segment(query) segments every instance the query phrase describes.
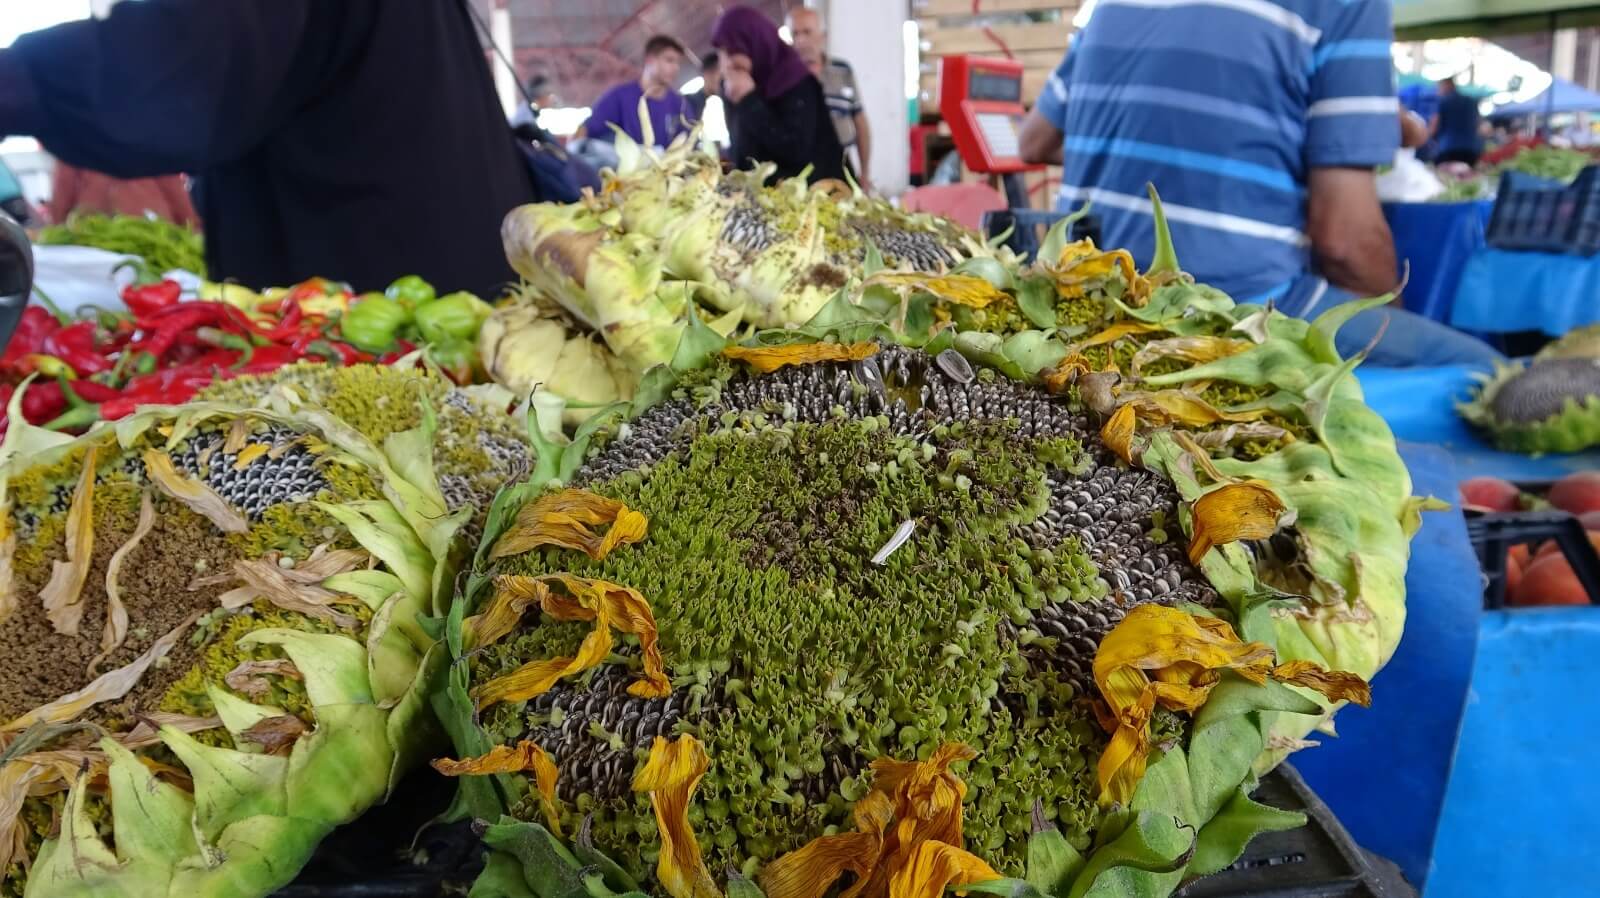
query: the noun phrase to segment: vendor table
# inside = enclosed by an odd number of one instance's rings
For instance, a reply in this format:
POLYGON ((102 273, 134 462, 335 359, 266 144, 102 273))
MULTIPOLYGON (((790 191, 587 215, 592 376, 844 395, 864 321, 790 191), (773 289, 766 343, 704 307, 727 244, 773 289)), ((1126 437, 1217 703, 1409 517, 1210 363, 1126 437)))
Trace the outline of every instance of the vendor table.
POLYGON ((1357 375, 1368 403, 1386 420, 1398 439, 1435 445, 1449 452, 1460 477, 1493 476, 1515 481, 1540 481, 1556 479, 1575 471, 1600 469, 1600 449, 1583 453, 1547 455, 1537 458, 1500 451, 1489 444, 1455 412, 1455 403, 1466 398, 1472 385, 1472 368, 1463 366, 1431 368, 1357 368, 1357 375))
POLYGON ((1397 262, 1409 273, 1401 302, 1407 310, 1441 322, 1449 322, 1450 310, 1463 270, 1471 256, 1484 246, 1484 232, 1494 204, 1489 199, 1455 203, 1384 203, 1383 210, 1395 242, 1397 262))
POLYGON ((1588 257, 1574 255, 1523 252, 1485 248, 1473 254, 1462 273, 1448 322, 1461 330, 1489 333, 1505 333, 1536 330, 1558 337, 1577 327, 1600 322, 1600 256, 1588 257))

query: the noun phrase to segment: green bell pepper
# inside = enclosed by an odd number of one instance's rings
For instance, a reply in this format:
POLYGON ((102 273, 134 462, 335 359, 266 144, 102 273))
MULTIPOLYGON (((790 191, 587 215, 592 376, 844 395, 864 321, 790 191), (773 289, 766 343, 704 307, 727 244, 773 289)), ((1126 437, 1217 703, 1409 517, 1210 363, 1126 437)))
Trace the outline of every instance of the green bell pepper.
POLYGON ((345 313, 340 321, 340 331, 342 339, 364 351, 376 353, 388 350, 396 343, 400 330, 412 317, 410 311, 398 302, 380 294, 370 293, 365 295, 345 313))
POLYGON ((445 373, 451 380, 458 384, 469 384, 473 382, 475 372, 479 366, 478 350, 474 341, 467 339, 455 339, 432 344, 426 349, 427 357, 445 373))
POLYGON ((423 339, 430 343, 442 343, 454 340, 470 340, 475 338, 482 324, 492 312, 492 307, 471 293, 457 292, 440 298, 417 309, 415 315, 416 323, 423 339))
POLYGON ((436 290, 430 283, 415 275, 408 275, 395 280, 385 291, 386 296, 409 310, 413 310, 434 300, 436 296, 436 290))

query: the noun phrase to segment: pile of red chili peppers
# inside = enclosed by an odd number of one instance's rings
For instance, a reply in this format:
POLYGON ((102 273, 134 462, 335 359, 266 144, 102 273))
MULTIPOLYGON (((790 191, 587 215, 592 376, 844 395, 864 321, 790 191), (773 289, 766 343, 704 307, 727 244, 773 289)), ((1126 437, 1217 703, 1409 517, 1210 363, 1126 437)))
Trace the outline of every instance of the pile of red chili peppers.
POLYGON ((29 423, 55 430, 79 433, 97 421, 120 419, 142 405, 183 403, 214 381, 267 373, 303 360, 345 365, 371 361, 392 362, 411 347, 376 358, 330 336, 333 330, 325 316, 304 313, 301 302, 328 289, 327 282, 318 280, 295 287, 275 303, 259 308, 269 317, 257 321, 227 302, 182 301, 180 284, 168 281, 126 287, 121 294, 128 313, 102 311, 93 317, 76 320, 46 305, 28 305, 0 361, 0 404, 8 404, 21 381, 33 373, 39 375, 23 394, 21 411, 29 423))

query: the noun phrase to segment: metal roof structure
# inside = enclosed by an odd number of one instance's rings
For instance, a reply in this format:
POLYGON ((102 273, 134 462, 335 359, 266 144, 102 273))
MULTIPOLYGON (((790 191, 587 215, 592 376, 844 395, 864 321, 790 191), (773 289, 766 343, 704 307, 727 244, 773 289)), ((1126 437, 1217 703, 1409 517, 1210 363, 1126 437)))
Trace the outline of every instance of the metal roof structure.
MULTIPOLYGON (((710 30, 725 0, 506 0, 511 13, 517 67, 524 80, 540 73, 551 79, 562 104, 588 106, 611 84, 637 78, 645 44, 654 34, 668 34, 679 40, 696 57, 710 49, 710 30)), ((803 5, 802 0, 743 0, 781 24, 786 8, 803 5)), ((681 76, 684 82, 698 76, 696 62, 685 63, 681 76)))

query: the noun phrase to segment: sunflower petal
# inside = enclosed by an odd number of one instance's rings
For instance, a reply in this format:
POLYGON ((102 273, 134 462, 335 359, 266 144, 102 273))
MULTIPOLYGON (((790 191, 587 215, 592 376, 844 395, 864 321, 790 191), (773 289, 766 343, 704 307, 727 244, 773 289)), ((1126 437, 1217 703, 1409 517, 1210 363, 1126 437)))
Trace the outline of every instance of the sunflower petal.
POLYGON ((439 759, 431 762, 431 766, 442 775, 449 777, 472 775, 512 774, 532 771, 540 798, 541 808, 551 831, 561 837, 560 816, 555 803, 558 771, 548 754, 537 743, 525 739, 515 746, 498 745, 482 756, 463 760, 439 759))
POLYGON ((154 508, 148 493, 142 494, 140 514, 134 531, 126 542, 114 552, 108 563, 105 578, 107 610, 101 641, 101 651, 90 662, 88 666, 91 671, 121 645, 126 637, 130 622, 129 616, 121 598, 119 579, 123 564, 153 527, 155 520, 154 508))
POLYGON ((513 631, 520 622, 527 609, 541 606, 549 590, 541 579, 534 577, 502 575, 494 579, 495 592, 484 611, 465 620, 464 625, 466 646, 470 650, 493 644, 513 631))
POLYGON ((552 545, 584 552, 595 560, 603 560, 609 552, 621 545, 638 542, 646 536, 648 520, 641 512, 630 509, 623 503, 580 489, 565 489, 556 493, 545 495, 524 506, 518 513, 515 524, 498 540, 491 553, 491 558, 499 558, 523 553, 542 546, 552 545), (603 537, 595 533, 590 527, 610 525, 603 537))
POLYGON ((143 460, 151 480, 165 493, 209 520, 223 533, 244 533, 249 531, 248 520, 210 487, 201 481, 181 475, 175 468, 168 453, 153 448, 144 451, 143 460))
POLYGON ((1137 424, 1137 414, 1133 405, 1122 405, 1106 421, 1102 428, 1101 435, 1102 442, 1120 458, 1129 465, 1134 464, 1132 442, 1137 424))
POLYGON ((1115 324, 1076 344, 1072 348, 1075 353, 1080 352, 1084 349, 1104 344, 1108 344, 1127 336, 1164 330, 1160 325, 1130 320, 1115 324))
POLYGON ((1269 485, 1261 481, 1243 481, 1224 485, 1196 499, 1192 510, 1193 530, 1189 551, 1190 562, 1197 565, 1211 548, 1236 541, 1264 539, 1274 535, 1288 508, 1269 485))
POLYGON ((1173 337, 1149 342, 1136 352, 1131 361, 1131 370, 1135 375, 1139 374, 1142 366, 1158 359, 1175 358, 1195 364, 1207 363, 1244 352, 1253 346, 1252 341, 1207 335, 1173 337))
POLYGON ((985 308, 992 303, 1007 298, 1005 294, 984 278, 968 274, 930 275, 912 272, 882 272, 869 277, 864 286, 884 286, 926 291, 944 301, 977 309, 985 308))
POLYGON ((721 898, 721 893, 706 867, 688 819, 688 807, 699 782, 709 768, 709 760, 702 744, 692 736, 686 734, 673 741, 657 736, 654 741, 647 761, 634 777, 633 791, 649 793, 662 845, 656 871, 657 878, 672 898, 721 898))
POLYGON ((77 636, 83 612, 82 590, 88 575, 93 549, 93 496, 95 483, 97 447, 91 446, 86 453, 80 478, 67 516, 64 560, 54 562, 51 578, 39 593, 47 616, 56 632, 68 636, 77 636))
POLYGON ((601 623, 586 636, 576 655, 526 663, 511 673, 489 681, 473 690, 472 695, 479 711, 501 701, 524 701, 545 693, 562 679, 582 672, 601 663, 610 652, 612 643, 609 627, 601 623))
POLYGON ((948 888, 1001 879, 1001 875, 981 859, 959 847, 937 841, 930 840, 920 843, 912 856, 910 863, 900 869, 891 877, 888 894, 889 898, 941 898, 948 888))
POLYGON ((1312 689, 1333 701, 1349 701, 1364 707, 1370 706, 1371 696, 1370 686, 1362 679, 1348 672, 1323 670, 1311 661, 1299 660, 1276 666, 1271 673, 1272 678, 1287 683, 1312 689))
POLYGON ((1124 395, 1121 399, 1130 404, 1137 405, 1144 416, 1160 423, 1176 423, 1192 427, 1202 427, 1224 422, 1241 423, 1258 420, 1268 413, 1268 409, 1257 409, 1240 412, 1232 412, 1219 409, 1198 395, 1180 390, 1163 390, 1152 392, 1143 392, 1124 395))
POLYGON ((730 346, 723 349, 721 354, 730 359, 746 363, 758 374, 768 373, 790 365, 800 365, 831 361, 859 361, 878 353, 878 345, 871 342, 861 342, 849 344, 814 342, 772 347, 750 347, 730 346))
POLYGON ((762 888, 768 898, 823 898, 846 871, 854 873, 858 882, 864 881, 878 860, 882 840, 878 833, 857 831, 818 837, 805 845, 776 859, 762 870, 759 879, 762 888))

